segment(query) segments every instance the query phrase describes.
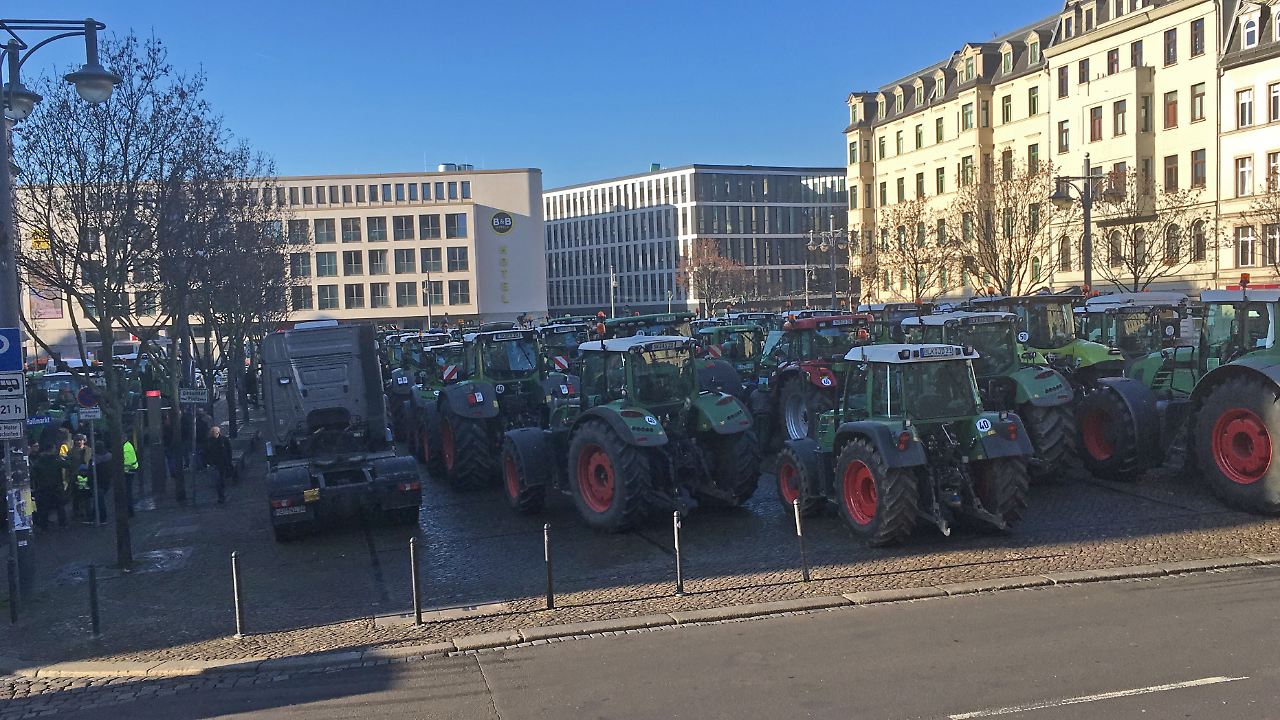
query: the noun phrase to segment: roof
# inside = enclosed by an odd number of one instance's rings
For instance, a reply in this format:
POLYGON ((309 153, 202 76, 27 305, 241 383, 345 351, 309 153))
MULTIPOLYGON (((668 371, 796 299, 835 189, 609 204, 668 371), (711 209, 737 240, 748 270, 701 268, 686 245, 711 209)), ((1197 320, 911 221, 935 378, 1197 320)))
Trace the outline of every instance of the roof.
POLYGON ((468 342, 472 342, 479 337, 496 340, 509 340, 530 337, 534 335, 534 331, 530 329, 515 328, 517 329, 507 329, 468 333, 463 336, 464 340, 468 342))
POLYGON ((866 314, 841 313, 814 317, 803 317, 787 320, 792 329, 810 329, 847 326, 855 328, 869 324, 874 318, 866 314))
POLYGON ((1203 303, 1222 303, 1243 302, 1246 298, 1250 301, 1272 303, 1280 302, 1280 290, 1269 289, 1265 290, 1254 290, 1244 291, 1238 289, 1234 290, 1206 290, 1201 292, 1200 298, 1203 303))
POLYGON ((629 336, 631 337, 589 341, 580 345, 579 350, 588 351, 624 352, 658 343, 676 343, 682 346, 687 346, 692 343, 692 339, 680 336, 629 336))
POLYGON ((643 325, 693 321, 697 314, 690 312, 673 312, 671 313, 657 313, 634 316, 627 316, 605 319, 606 326, 611 327, 625 326, 639 323, 643 325))
POLYGON ((844 359, 850 361, 896 364, 977 359, 979 356, 975 349, 946 344, 886 344, 856 347, 849 350, 844 359))
POLYGON ((817 167, 771 166, 694 164, 686 164, 657 170, 584 182, 543 190, 543 196, 558 192, 605 184, 690 170, 696 171, 735 172, 746 174, 775 174, 780 173, 811 174, 834 174, 843 175, 847 173, 847 167, 817 167))
POLYGON ((1137 307, 1156 306, 1168 306, 1185 304, 1188 300, 1185 294, 1173 292, 1145 292, 1141 293, 1117 293, 1092 297, 1087 300, 1085 304, 1086 311, 1098 311, 1119 306, 1133 306, 1137 307))
POLYGON ((1018 320, 1017 314, 996 311, 986 312, 955 311, 953 312, 943 313, 905 318, 902 322, 903 327, 920 325, 931 326, 942 326, 950 322, 957 322, 961 324, 980 324, 984 322, 996 322, 1004 320, 1018 320))
POLYGON ((442 349, 448 349, 463 348, 464 344, 462 342, 454 341, 422 346, 422 351, 430 351, 442 349))
POLYGON ((537 328, 538 333, 565 333, 581 331, 587 329, 587 323, 568 323, 566 324, 556 324, 544 325, 537 328))

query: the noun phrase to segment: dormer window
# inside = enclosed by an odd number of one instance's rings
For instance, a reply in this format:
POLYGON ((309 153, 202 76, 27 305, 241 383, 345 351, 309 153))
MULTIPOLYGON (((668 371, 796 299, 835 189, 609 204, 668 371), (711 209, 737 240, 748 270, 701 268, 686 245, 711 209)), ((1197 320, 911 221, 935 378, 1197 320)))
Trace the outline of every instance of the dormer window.
POLYGON ((1007 50, 1002 53, 1002 71, 1005 75, 1011 73, 1013 68, 1013 55, 1011 50, 1007 50))
POLYGON ((1073 35, 1073 18, 1069 17, 1063 19, 1064 37, 1069 40, 1073 35))
POLYGON ((903 110, 903 104, 904 100, 903 95, 899 92, 895 97, 895 109, 897 113, 901 113, 903 110))
POLYGON ((1029 59, 1029 63, 1033 65, 1040 62, 1040 45, 1038 40, 1033 40, 1029 45, 1029 49, 1028 53, 1029 59))
POLYGON ((924 89, 922 85, 915 88, 915 106, 920 107, 924 105, 924 89))
POLYGON ((1242 38, 1243 48, 1247 49, 1256 47, 1258 43, 1258 23, 1256 19, 1251 17, 1245 20, 1243 27, 1243 34, 1242 38))
POLYGON ((973 81, 975 74, 975 62, 973 57, 968 57, 965 61, 965 66, 964 70, 965 74, 965 82, 973 81))
POLYGON ((935 97, 940 98, 944 96, 946 91, 945 76, 940 75, 936 78, 935 89, 935 97))

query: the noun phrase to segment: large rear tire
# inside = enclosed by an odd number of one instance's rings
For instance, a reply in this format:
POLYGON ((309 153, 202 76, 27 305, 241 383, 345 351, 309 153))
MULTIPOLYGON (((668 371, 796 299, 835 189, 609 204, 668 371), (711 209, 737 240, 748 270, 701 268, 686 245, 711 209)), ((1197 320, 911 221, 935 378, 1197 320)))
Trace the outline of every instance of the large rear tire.
POLYGON ((1103 384, 1081 398, 1077 411, 1079 456, 1085 468, 1096 477, 1117 481, 1133 481, 1145 470, 1137 440, 1136 419, 1121 396, 1103 384))
POLYGON ((1227 505, 1244 511, 1271 515, 1280 514, 1280 434, 1280 388, 1259 378, 1236 377, 1228 379, 1209 391, 1196 416, 1195 455, 1203 477, 1215 494, 1227 505))
POLYGON ((416 430, 416 436, 415 445, 420 461, 424 463, 430 476, 434 478, 441 479, 445 477, 445 471, 444 458, 440 438, 440 414, 436 407, 427 405, 423 407, 419 414, 419 420, 416 430))
POLYGON ((1023 421, 1035 452, 1035 461, 1030 467, 1037 480, 1060 474, 1064 469, 1075 463, 1076 447, 1076 435, 1075 418, 1069 403, 1046 407, 1035 406, 1028 403, 1019 407, 1018 414, 1023 421))
POLYGON ((727 501, 721 497, 707 496, 702 498, 711 505, 736 507, 742 505, 753 496, 757 488, 760 474, 761 450, 754 432, 749 429, 743 432, 727 436, 716 436, 710 439, 708 450, 713 453, 714 483, 719 490, 730 495, 727 501))
MULTIPOLYGON (((511 508, 520 514, 534 514, 542 511, 545 503, 545 490, 550 471, 548 459, 538 446, 539 439, 508 433, 504 439, 502 453, 502 469, 504 494, 511 508)), ((540 429, 522 431, 541 434, 540 429)), ((522 433, 519 429, 513 433, 522 433)))
POLYGON ((794 440, 815 436, 819 415, 834 408, 834 393, 821 391, 803 378, 797 377, 788 381, 781 389, 779 403, 779 414, 781 438, 784 441, 788 439, 794 440))
POLYGON ((870 443, 862 439, 855 439, 844 446, 837 461, 834 487, 840 511, 850 528, 870 545, 879 546, 899 543, 907 539, 914 528, 918 514, 919 494, 917 476, 909 470, 888 468, 880 455, 870 443))
POLYGON ((642 521, 647 511, 646 497, 652 477, 648 456, 640 449, 625 442, 605 424, 600 422, 585 422, 574 435, 569 446, 567 477, 577 509, 588 525, 598 530, 617 532, 631 528, 642 521))
POLYGON ((488 424, 485 420, 464 418, 450 413, 440 417, 440 448, 446 477, 453 488, 465 491, 475 490, 489 485, 497 472, 497 462, 490 438, 488 424))
POLYGON ((805 516, 811 516, 820 512, 824 502, 820 482, 820 468, 816 442, 809 440, 787 442, 778 453, 776 473, 778 496, 787 513, 793 512, 794 501, 799 501, 801 514, 805 516))
POLYGON ((975 493, 987 511, 1001 518, 1008 527, 1012 527, 1019 519, 1028 502, 1029 492, 1029 479, 1026 459, 1019 457, 1003 457, 970 464, 973 473, 975 493))

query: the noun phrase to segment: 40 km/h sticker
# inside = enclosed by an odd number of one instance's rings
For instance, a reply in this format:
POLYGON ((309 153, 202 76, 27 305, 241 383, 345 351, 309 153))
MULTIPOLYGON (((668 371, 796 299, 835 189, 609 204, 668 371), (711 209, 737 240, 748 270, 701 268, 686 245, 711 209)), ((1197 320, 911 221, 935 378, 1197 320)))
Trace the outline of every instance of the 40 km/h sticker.
POLYGON ((984 433, 991 431, 992 427, 992 424, 990 420, 986 418, 981 418, 976 421, 976 427, 979 432, 984 433))

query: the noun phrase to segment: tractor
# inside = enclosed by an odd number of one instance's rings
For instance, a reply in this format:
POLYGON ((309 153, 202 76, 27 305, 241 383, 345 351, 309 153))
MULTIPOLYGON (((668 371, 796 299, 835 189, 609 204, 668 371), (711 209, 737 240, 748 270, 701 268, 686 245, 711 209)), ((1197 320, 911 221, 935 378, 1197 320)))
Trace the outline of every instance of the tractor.
POLYGON ((766 332, 760 326, 753 324, 724 324, 701 326, 695 333, 695 338, 698 342, 698 353, 700 357, 723 361, 733 367, 738 372, 739 384, 739 391, 730 393, 742 398, 747 398, 758 381, 760 356, 766 332))
POLYGON ((578 380, 574 375, 548 371, 534 329, 504 329, 512 326, 492 324, 464 336, 462 368, 458 371, 459 379, 442 387, 434 404, 426 404, 422 409, 420 452, 431 468, 438 448, 441 468, 446 479, 456 489, 468 490, 482 487, 498 476, 498 459, 503 433, 513 428, 546 427, 560 416, 576 413, 578 380))
POLYGON ((1079 412, 1082 458, 1093 474, 1116 480, 1132 480, 1146 470, 1181 456, 1184 469, 1198 467, 1202 479, 1228 507, 1269 515, 1280 514, 1280 462, 1277 456, 1280 434, 1280 350, 1275 343, 1280 330, 1280 289, 1249 290, 1246 274, 1233 289, 1203 291, 1204 323, 1196 345, 1166 348, 1132 364, 1127 378, 1109 380, 1085 399, 1079 412))
POLYGON ((931 303, 904 303, 880 303, 863 305, 859 307, 859 312, 868 314, 873 318, 871 331, 876 343, 900 343, 904 341, 902 324, 905 319, 933 313, 934 307, 931 303))
POLYGON ((870 330, 873 317, 865 314, 843 314, 789 320, 781 331, 769 332, 761 352, 757 386, 750 399, 758 433, 766 433, 766 444, 772 446, 785 439, 796 439, 812 435, 816 430, 818 416, 834 407, 839 392, 838 381, 843 369, 844 357, 851 347, 872 343, 870 330))
POLYGON ((591 325, 584 323, 571 323, 565 324, 557 323, 536 328, 547 367, 556 372, 569 373, 578 356, 578 347, 589 339, 591 325))
POLYGON ((699 391, 693 339, 679 336, 636 336, 587 342, 582 347, 582 407, 576 417, 558 416, 548 425, 507 430, 501 454, 505 493, 511 506, 519 512, 534 513, 543 507, 548 490, 570 494, 582 518, 593 528, 615 533, 638 525, 655 509, 674 509, 684 514, 699 505, 739 506, 753 495, 758 481, 760 454, 747 408, 731 395, 699 391))
POLYGON ((1078 337, 1119 349, 1126 363, 1170 347, 1181 345, 1184 326, 1193 322, 1186 295, 1170 292, 1120 293, 1090 297, 1083 307, 1075 307, 1078 337))
POLYGON ((1030 363, 1022 358, 1016 340, 1019 318, 1011 313, 989 312, 953 312, 908 318, 903 321, 904 332, 910 342, 943 343, 972 347, 979 353, 972 362, 984 408, 997 411, 1016 411, 1025 424, 1035 455, 1030 465, 1033 475, 1044 477, 1073 462, 1076 437, 1073 407, 1075 395, 1065 377, 1048 366, 1030 363))
MULTIPOLYGON (((694 336, 693 326, 696 315, 690 312, 678 312, 620 317, 601 321, 596 327, 597 339, 608 339, 635 336, 679 336, 689 338, 694 336)), ((731 394, 741 394, 741 385, 737 371, 730 363, 714 358, 706 357, 696 367, 700 390, 711 392, 723 392, 731 394)))
POLYGON ((743 325, 752 324, 757 325, 767 332, 773 330, 781 330, 783 319, 780 315, 770 312, 732 312, 723 316, 724 320, 730 324, 737 325, 743 325))
POLYGON ((439 448, 432 454, 432 439, 438 430, 436 406, 444 388, 462 379, 462 371, 465 361, 465 348, 462 342, 440 342, 426 346, 414 339, 405 347, 406 376, 409 380, 408 393, 399 408, 393 408, 392 416, 402 420, 405 426, 396 433, 408 441, 413 455, 428 466, 428 471, 437 476, 444 472, 439 448))
POLYGON ((779 498, 788 509, 797 501, 803 513, 812 514, 833 503, 851 529, 873 547, 904 542, 920 520, 933 524, 948 537, 955 523, 965 518, 1003 531, 1016 523, 1028 500, 1027 462, 1033 451, 1026 431, 1017 414, 983 409, 971 364, 980 357, 974 348, 937 344, 888 344, 852 348, 847 353, 839 403, 823 414, 816 437, 787 440, 776 461, 779 498))

